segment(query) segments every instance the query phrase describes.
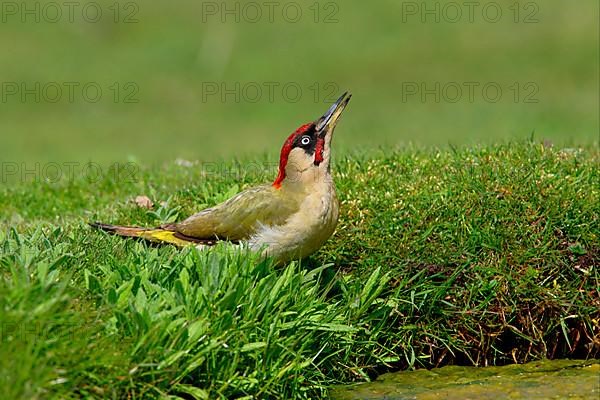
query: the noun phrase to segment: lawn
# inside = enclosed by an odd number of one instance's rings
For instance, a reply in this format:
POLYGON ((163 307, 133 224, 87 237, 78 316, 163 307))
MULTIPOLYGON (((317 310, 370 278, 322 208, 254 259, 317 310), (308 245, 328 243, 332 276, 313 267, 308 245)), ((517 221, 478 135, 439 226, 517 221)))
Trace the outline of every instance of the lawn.
POLYGON ((334 176, 341 201, 341 216, 337 232, 313 258, 281 267, 223 246, 204 252, 163 247, 157 248, 90 230, 87 221, 150 225, 182 218, 200 207, 215 204, 234 192, 267 179, 273 171, 269 160, 253 159, 222 165, 222 170, 172 162, 157 166, 137 165, 131 180, 111 173, 94 180, 80 176, 56 182, 33 181, 16 184, 0 189, 0 298, 1 306, 0 385, 3 399, 88 398, 321 398, 332 384, 369 380, 386 371, 451 364, 496 365, 544 358, 598 358, 600 333, 599 152, 593 147, 563 148, 531 140, 484 146, 439 149, 419 147, 349 155, 336 159, 334 176), (138 195, 148 195, 156 205, 150 210, 138 207, 133 200, 138 195))

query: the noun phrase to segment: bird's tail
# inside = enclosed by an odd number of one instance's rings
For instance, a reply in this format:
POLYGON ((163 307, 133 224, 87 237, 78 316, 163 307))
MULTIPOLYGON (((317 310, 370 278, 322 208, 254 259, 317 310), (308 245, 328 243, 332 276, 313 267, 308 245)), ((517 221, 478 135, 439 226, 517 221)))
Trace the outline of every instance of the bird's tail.
POLYGON ((112 225, 96 222, 88 224, 92 227, 109 233, 124 237, 140 238, 154 243, 175 245, 181 247, 193 244, 201 243, 204 241, 187 236, 169 228, 168 226, 156 228, 151 228, 133 227, 112 225))

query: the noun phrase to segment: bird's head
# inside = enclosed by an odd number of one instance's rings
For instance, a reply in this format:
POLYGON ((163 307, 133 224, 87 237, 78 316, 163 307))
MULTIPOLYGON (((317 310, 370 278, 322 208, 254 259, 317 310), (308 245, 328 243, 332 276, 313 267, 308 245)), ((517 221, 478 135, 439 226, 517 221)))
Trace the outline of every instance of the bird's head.
POLYGON ((326 113, 315 121, 301 126, 287 138, 281 150, 278 175, 272 186, 279 189, 284 182, 303 182, 325 176, 329 171, 332 135, 336 125, 343 111, 351 98, 351 94, 346 92, 330 107, 326 113))

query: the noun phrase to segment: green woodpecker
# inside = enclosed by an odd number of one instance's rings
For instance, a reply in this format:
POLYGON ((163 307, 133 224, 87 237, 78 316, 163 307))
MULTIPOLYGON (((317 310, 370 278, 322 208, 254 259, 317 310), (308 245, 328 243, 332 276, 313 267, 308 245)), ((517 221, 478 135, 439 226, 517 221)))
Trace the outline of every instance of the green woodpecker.
POLYGON ((281 149, 278 174, 274 182, 245 190, 220 204, 203 210, 178 223, 168 224, 155 228, 127 227, 95 223, 91 226, 122 236, 142 238, 152 242, 167 243, 182 246, 193 244, 202 247, 213 245, 221 240, 245 245, 253 251, 259 251, 281 263, 294 259, 301 259, 315 252, 333 233, 337 223, 339 205, 330 171, 331 143, 333 131, 343 111, 351 98, 350 94, 344 93, 329 109, 324 115, 313 122, 303 125, 288 137, 281 149))

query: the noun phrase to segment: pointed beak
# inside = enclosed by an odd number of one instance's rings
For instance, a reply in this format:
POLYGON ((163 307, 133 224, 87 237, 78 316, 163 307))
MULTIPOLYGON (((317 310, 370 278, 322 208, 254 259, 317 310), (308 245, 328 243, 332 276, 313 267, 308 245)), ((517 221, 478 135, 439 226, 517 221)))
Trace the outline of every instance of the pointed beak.
POLYGON ((345 92, 328 110, 322 117, 317 120, 316 125, 316 130, 320 136, 324 136, 328 132, 333 131, 342 113, 350 100, 351 96, 348 92, 345 92))

